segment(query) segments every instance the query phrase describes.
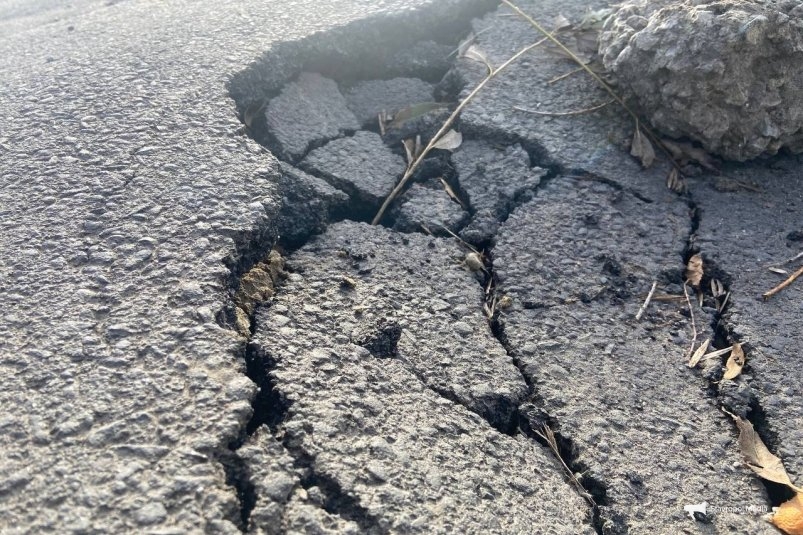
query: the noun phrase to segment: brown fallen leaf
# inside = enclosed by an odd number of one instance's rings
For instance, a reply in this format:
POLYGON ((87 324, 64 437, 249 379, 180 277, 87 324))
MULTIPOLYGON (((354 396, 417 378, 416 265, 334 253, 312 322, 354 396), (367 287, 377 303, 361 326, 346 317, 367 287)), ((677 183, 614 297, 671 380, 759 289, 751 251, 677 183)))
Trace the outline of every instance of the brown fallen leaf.
POLYGON ((799 493, 791 499, 781 504, 770 518, 771 523, 788 535, 803 535, 803 494, 799 493))
POLYGON ((706 339, 701 345, 693 354, 688 363, 688 367, 693 368, 697 366, 697 365, 705 354, 710 344, 710 339, 706 339))
POLYGON ((452 188, 446 180, 442 177, 438 178, 442 184, 447 195, 450 199, 458 203, 462 208, 466 209, 466 207, 459 197, 452 188))
POLYGON ((668 188, 676 193, 680 194, 684 194, 687 190, 686 183, 684 179, 680 174, 677 168, 672 167, 669 172, 667 176, 666 184, 668 188))
POLYGON ((734 420, 740 432, 738 440, 739 449, 747 466, 761 478, 784 485, 799 493, 803 491, 792 483, 783 465, 781 459, 771 453, 761 439, 751 423, 733 414, 728 413, 734 420))
POLYGON ((704 273, 703 266, 703 261, 701 256, 699 253, 692 256, 689 260, 686 267, 685 276, 688 283, 695 288, 699 288, 704 273))
POLYGON ((726 369, 722 379, 731 380, 739 376, 746 361, 746 357, 740 343, 734 343, 730 355, 726 363, 726 369))
POLYGON ((716 160, 708 154, 705 150, 695 147, 690 143, 674 141, 667 139, 661 139, 661 142, 672 155, 673 159, 680 165, 684 165, 690 161, 696 162, 706 169, 715 173, 719 174, 716 160))
POLYGON ((655 154, 653 146, 649 140, 641 131, 637 123, 632 143, 630 154, 639 159, 643 167, 647 168, 651 166, 655 159, 655 154))

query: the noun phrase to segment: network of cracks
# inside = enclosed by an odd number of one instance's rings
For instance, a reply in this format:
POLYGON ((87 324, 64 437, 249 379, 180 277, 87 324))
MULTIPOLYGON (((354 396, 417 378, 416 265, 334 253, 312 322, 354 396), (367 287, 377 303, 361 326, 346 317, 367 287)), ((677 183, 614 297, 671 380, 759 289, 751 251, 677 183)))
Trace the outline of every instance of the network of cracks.
POLYGON ((477 66, 455 52, 475 16, 474 28, 496 14, 480 3, 443 23, 427 12, 359 24, 297 42, 282 44, 232 81, 231 90, 247 132, 279 159, 269 169, 283 201, 268 226, 245 240, 231 267, 233 300, 218 321, 241 333, 249 377, 259 386, 252 420, 221 460, 242 504, 237 522, 245 532, 262 533, 320 530, 372 533, 461 530, 468 526, 493 532, 520 532, 527 526, 546 526, 558 533, 644 533, 655 527, 751 530, 758 520, 748 515, 684 511, 685 500, 776 506, 791 496, 785 486, 761 483, 740 466, 734 425, 721 407, 750 421, 772 451, 780 445, 755 395, 722 377, 726 357, 705 361, 702 372, 688 368, 682 357, 692 332, 719 348, 739 341, 727 319, 731 278, 695 243, 702 216, 690 193, 661 196, 590 169, 563 165, 538 138, 483 124, 480 112, 468 123, 454 122, 460 141, 431 152, 377 226, 369 224, 420 148, 443 126, 476 77, 477 66), (700 252, 706 260, 703 279, 687 300, 656 301, 636 321, 634 317, 653 281, 665 296, 683 297, 687 262, 700 252))

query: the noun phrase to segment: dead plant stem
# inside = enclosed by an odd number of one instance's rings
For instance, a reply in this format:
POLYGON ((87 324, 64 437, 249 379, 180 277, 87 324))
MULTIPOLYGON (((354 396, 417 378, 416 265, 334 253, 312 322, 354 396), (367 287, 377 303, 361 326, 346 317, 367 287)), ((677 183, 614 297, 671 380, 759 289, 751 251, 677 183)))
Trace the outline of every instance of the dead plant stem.
POLYGON ((772 289, 767 292, 763 294, 763 298, 766 300, 779 292, 788 286, 803 274, 803 266, 791 275, 784 281, 772 289))
POLYGON ((507 60, 497 68, 488 73, 484 79, 461 101, 439 130, 432 138, 421 153, 407 169, 399 182, 384 201, 371 223, 375 225, 379 223, 387 209, 413 175, 416 170, 441 137, 447 132, 460 113, 477 94, 494 78, 523 55, 549 39, 550 33, 547 36, 532 44, 522 49, 507 60))
POLYGON ((651 288, 643 304, 638 311, 635 317, 636 321, 640 321, 643 315, 652 299, 654 294, 657 287, 658 281, 654 280, 652 284, 651 288))
POLYGON ((544 116, 554 116, 558 117, 579 115, 599 110, 615 102, 613 98, 601 104, 588 108, 566 112, 545 112, 517 106, 512 107, 516 110, 527 113, 544 116))
MULTIPOLYGON (((570 57, 581 69, 586 71, 636 122, 638 126, 641 122, 638 116, 613 89, 609 84, 605 81, 552 34, 548 32, 534 19, 523 11, 509 0, 500 0, 517 14, 528 22, 554 44, 570 57)), ((641 128, 645 135, 662 150, 674 167, 680 171, 680 167, 674 159, 669 151, 661 141, 650 129, 646 128, 642 124, 641 128)))
POLYGON ((694 347, 696 343, 698 335, 695 317, 692 305, 689 297, 687 283, 685 281, 683 285, 684 294, 688 307, 692 324, 693 336, 690 348, 687 353, 686 357, 694 352, 694 347))

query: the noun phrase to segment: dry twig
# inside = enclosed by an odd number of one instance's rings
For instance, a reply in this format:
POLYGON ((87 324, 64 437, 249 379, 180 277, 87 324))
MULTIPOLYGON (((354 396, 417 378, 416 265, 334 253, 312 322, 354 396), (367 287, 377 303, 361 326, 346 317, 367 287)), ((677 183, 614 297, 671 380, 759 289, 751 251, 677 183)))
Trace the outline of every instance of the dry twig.
POLYGON ((547 424, 543 424, 541 430, 532 430, 545 441, 546 441, 555 456, 559 461, 570 479, 575 486, 579 494, 589 502, 593 506, 597 506, 593 498, 590 494, 582 485, 561 456, 554 432, 547 424))
POLYGON ((766 300, 779 292, 788 286, 803 274, 803 267, 802 267, 796 271, 785 280, 774 288, 763 294, 763 298, 766 300))
POLYGON ((616 101, 612 99, 601 104, 589 108, 565 112, 544 112, 518 106, 514 106, 513 109, 523 112, 533 114, 544 116, 571 116, 584 114, 599 110, 615 102, 616 101))
POLYGON ((544 38, 520 50, 497 68, 488 73, 478 85, 462 100, 433 137, 415 161, 408 167, 401 179, 384 201, 371 223, 375 225, 379 223, 387 209, 413 175, 416 170, 440 139, 449 129, 459 114, 489 82, 523 55, 546 41, 548 37, 544 38))
POLYGON ((640 321, 649 304, 652 299, 658 284, 657 280, 654 280, 652 284, 651 288, 643 304, 636 314, 635 319, 638 321, 640 321))
POLYGON ((551 85, 572 75, 583 71, 584 70, 581 66, 577 68, 572 70, 564 74, 555 77, 546 82, 547 85, 551 85))
MULTIPOLYGON (((534 18, 527 14, 509 0, 500 0, 517 14, 528 22, 548 39, 559 48, 575 62, 580 68, 588 73, 613 99, 617 103, 630 115, 637 124, 641 123, 639 116, 625 103, 624 99, 617 94, 609 84, 604 81, 601 77, 574 53, 562 43, 551 33, 547 32, 542 25, 537 22, 534 18)), ((680 171, 680 167, 660 138, 650 130, 642 126, 641 128, 644 133, 654 144, 658 146, 667 157, 674 167, 680 171)))
POLYGON ((688 286, 686 282, 684 282, 683 285, 684 294, 688 307, 692 324, 693 336, 690 348, 687 353, 687 357, 694 351, 694 347, 696 343, 698 335, 695 317, 692 305, 689 297, 688 290, 688 286))

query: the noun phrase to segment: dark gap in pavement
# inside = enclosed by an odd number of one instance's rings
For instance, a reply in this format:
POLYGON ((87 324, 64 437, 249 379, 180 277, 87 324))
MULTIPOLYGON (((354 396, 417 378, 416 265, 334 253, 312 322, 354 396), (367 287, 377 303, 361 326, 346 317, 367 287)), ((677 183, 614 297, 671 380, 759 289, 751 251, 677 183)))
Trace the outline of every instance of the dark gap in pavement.
POLYGON ((599 182, 608 185, 617 190, 625 192, 645 203, 652 204, 654 201, 634 188, 629 187, 625 187, 616 181, 607 177, 580 169, 572 169, 567 172, 567 177, 583 180, 589 180, 599 182))
POLYGON ((234 488, 240 505, 239 510, 233 513, 229 519, 244 533, 247 529, 250 515, 257 501, 257 497, 249 468, 236 451, 242 445, 242 440, 238 439, 230 444, 228 450, 223 450, 215 458, 223 466, 226 477, 226 484, 234 488))
MULTIPOLYGON (((521 434, 538 443, 552 452, 550 444, 540 434, 542 426, 546 425, 554 432, 560 457, 574 474, 582 474, 589 468, 580 462, 576 447, 570 438, 560 433, 560 423, 543 409, 543 403, 538 403, 538 394, 531 378, 509 340, 506 333, 500 310, 493 310, 493 314, 488 320, 493 334, 519 371, 528 388, 527 402, 515 409, 515 428, 510 434, 521 434)), ((603 534, 600 506, 608 506, 607 487, 604 482, 592 477, 583 477, 578 479, 582 487, 594 499, 594 504, 590 506, 591 525, 599 535, 603 534)), ((494 290, 485 296, 489 307, 498 289, 497 280, 491 257, 486 259, 486 281, 483 287, 490 285, 494 290)), ((564 478, 567 484, 572 484, 564 472, 564 478)))
POLYGON ((305 474, 301 481, 302 486, 306 491, 316 487, 323 495, 323 507, 328 513, 339 516, 344 519, 354 522, 360 527, 361 533, 372 535, 384 535, 390 532, 381 525, 380 521, 361 505, 358 500, 351 496, 343 490, 339 483, 330 477, 315 471, 315 459, 304 452, 298 450, 284 441, 285 449, 293 456, 296 467, 304 470, 305 474))
MULTIPOLYGON (((438 82, 449 70, 453 58, 446 59, 441 66, 424 66, 414 73, 388 72, 388 61, 416 42, 428 40, 454 47, 469 30, 472 19, 495 8, 497 2, 486 0, 469 0, 458 10, 436 2, 421 9, 407 10, 392 16, 376 16, 295 41, 277 43, 249 68, 234 75, 226 86, 235 103, 237 114, 244 123, 246 132, 263 145, 272 146, 263 112, 270 99, 278 95, 283 86, 303 71, 315 72, 335 78, 342 85, 358 79, 385 79, 394 76, 415 76, 433 83, 438 82)), ((227 483, 234 488, 241 507, 234 521, 242 531, 248 530, 249 518, 258 498, 247 465, 236 452, 260 425, 266 424, 276 437, 290 407, 276 391, 274 378, 270 375, 276 363, 246 339, 242 349, 248 375, 260 388, 252 401, 253 416, 226 450, 220 451, 216 457, 225 469, 227 483)), ((252 231, 234 237, 235 249, 223 261, 229 271, 227 284, 233 297, 240 286, 240 278, 277 246, 276 214, 269 214, 266 206, 265 216, 252 231)), ((354 521, 367 533, 386 533, 355 499, 344 493, 334 481, 315 472, 312 460, 285 442, 284 446, 300 465, 310 469, 303 483, 305 487, 318 486, 326 496, 324 508, 329 512, 354 521)), ((360 201, 352 190, 347 203, 339 205, 335 201, 319 227, 341 220, 350 219, 368 222, 379 207, 360 201)), ((312 227, 287 240, 278 239, 278 245, 292 251, 304 245, 310 237, 324 230, 312 227)), ((232 304, 217 312, 217 321, 222 327, 234 330, 237 323, 236 305, 232 304)), ((316 147, 315 142, 307 145, 303 158, 316 147)), ((392 216, 386 216, 382 223, 393 226, 392 216)), ((254 324, 252 312, 249 318, 252 335, 254 324)), ((353 135, 355 131, 345 130, 340 135, 353 135)))
MULTIPOLYGON (((685 277, 683 274, 692 256, 699 254, 703 257, 704 273, 699 289, 703 294, 704 306, 709 307, 711 311, 707 334, 704 325, 697 326, 700 330, 698 342, 710 336, 711 344, 709 351, 728 347, 740 341, 739 337, 727 326, 725 318, 732 303, 731 292, 733 277, 703 252, 696 242, 696 236, 702 222, 703 213, 689 192, 683 195, 689 207, 690 227, 687 244, 682 254, 681 283, 685 277), (717 300, 712 293, 711 284, 714 279, 721 282, 728 300, 722 308, 717 311, 717 300)), ((778 435, 772 429, 766 414, 755 395, 751 393, 744 411, 739 406, 746 400, 734 398, 721 390, 721 380, 729 354, 725 354, 717 360, 717 367, 704 369, 699 375, 708 382, 706 391, 719 408, 741 416, 751 423, 762 441, 773 454, 780 447, 778 435)), ((795 493, 786 486, 755 476, 765 489, 770 507, 776 507, 793 497, 795 493)), ((750 373, 749 342, 742 345, 747 357, 747 362, 741 375, 736 378, 737 382, 743 381, 745 375, 750 373)), ((692 294, 690 288, 690 298, 694 304, 696 296, 692 294)), ((734 431, 737 436, 739 432, 734 423, 734 431)))
POLYGON ((247 376, 257 385, 259 389, 252 403, 254 412, 245 430, 248 436, 252 435, 261 425, 267 425, 272 433, 276 434, 279 424, 285 419, 289 405, 275 389, 275 379, 270 375, 275 367, 275 360, 263 351, 259 345, 249 342, 246 347, 247 376))
POLYGON ((470 31, 471 20, 496 8, 498 2, 487 0, 468 0, 459 10, 437 3, 418 9, 390 15, 377 15, 296 40, 276 43, 248 68, 233 75, 226 86, 235 103, 237 114, 256 141, 263 142, 266 132, 263 125, 254 124, 254 119, 260 117, 269 100, 276 96, 284 85, 302 72, 316 72, 345 84, 358 80, 383 79, 412 75, 434 83, 438 82, 448 71, 451 61, 444 60, 441 65, 423 66, 414 73, 399 60, 399 56, 418 42, 432 42, 456 47, 460 39, 470 31))

